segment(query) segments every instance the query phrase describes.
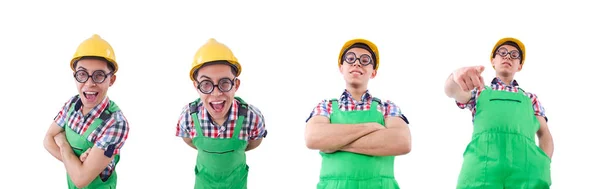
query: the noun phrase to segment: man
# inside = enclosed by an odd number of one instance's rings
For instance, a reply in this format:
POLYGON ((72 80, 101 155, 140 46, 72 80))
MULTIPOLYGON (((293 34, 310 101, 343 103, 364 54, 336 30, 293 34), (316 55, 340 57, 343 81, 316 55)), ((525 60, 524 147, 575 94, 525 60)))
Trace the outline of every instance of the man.
POLYGON ((184 106, 178 122, 176 136, 181 137, 191 147, 197 150, 195 189, 214 189, 219 188, 242 189, 247 188, 247 179, 249 167, 246 163, 246 152, 259 146, 267 133, 262 113, 257 108, 234 95, 240 85, 239 75, 243 69, 229 47, 213 39, 209 39, 207 43, 197 50, 189 75, 200 97, 194 101, 184 106))
POLYGON ((68 188, 73 189, 79 188, 92 189, 116 188, 117 180, 117 175, 115 168, 120 159, 119 152, 128 137, 129 125, 124 115, 115 103, 108 98, 107 94, 108 88, 114 84, 118 67, 113 49, 110 44, 97 35, 93 35, 92 37, 82 42, 77 49, 70 64, 73 71, 78 93, 67 101, 50 126, 45 136, 44 145, 48 152, 64 164, 67 174, 68 188))
POLYGON ((322 161, 318 189, 399 189, 394 173, 394 164, 395 156, 407 154, 411 149, 411 137, 406 117, 401 113, 399 107, 392 102, 379 99, 371 95, 368 90, 368 82, 376 76, 379 65, 379 54, 377 46, 373 43, 364 39, 353 39, 343 45, 338 58, 338 64, 339 70, 346 82, 346 88, 339 99, 324 100, 315 107, 307 120, 305 135, 305 141, 308 148, 321 151, 322 161))
POLYGON ((491 62, 496 74, 490 86, 485 86, 481 74, 484 69, 483 66, 464 67, 453 72, 446 82, 445 87, 445 94, 454 99, 461 109, 467 108, 472 111, 474 126, 472 140, 464 152, 464 160, 457 186, 460 189, 483 188, 490 189, 515 188, 540 189, 549 188, 551 184, 550 171, 550 164, 553 151, 553 140, 548 127, 544 109, 536 95, 521 88, 514 78, 515 74, 521 70, 525 60, 525 46, 520 40, 513 38, 503 38, 496 43, 491 53, 491 62), (535 143, 535 136, 536 132, 539 139, 539 148, 535 143))

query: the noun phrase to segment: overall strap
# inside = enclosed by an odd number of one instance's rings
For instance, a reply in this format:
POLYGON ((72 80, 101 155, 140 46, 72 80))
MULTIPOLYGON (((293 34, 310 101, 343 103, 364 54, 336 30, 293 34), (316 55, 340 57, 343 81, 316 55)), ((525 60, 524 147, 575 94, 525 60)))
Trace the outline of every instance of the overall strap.
POLYGON ((331 107, 332 105, 332 113, 335 112, 339 111, 339 107, 338 100, 334 98, 335 99, 330 99, 330 100, 332 104, 331 107))
POLYGON ((244 125, 243 125, 246 118, 246 116, 248 112, 248 106, 240 97, 239 101, 239 105, 237 119, 232 138, 239 138, 239 135, 244 125))
POLYGON ((194 128, 195 128, 197 133, 201 133, 200 134, 199 136, 203 136, 202 134, 202 130, 200 126, 200 122, 198 118, 198 105, 200 101, 200 98, 198 98, 198 99, 194 101, 189 103, 189 108, 191 115, 192 118, 194 123, 194 128))
POLYGON ((370 110, 374 111, 378 111, 377 108, 379 104, 383 104, 380 102, 382 102, 379 98, 373 97, 372 100, 370 107, 370 110))
MULTIPOLYGON (((75 95, 77 96, 73 97, 69 103, 70 105, 70 107, 67 113, 66 118, 69 119, 69 118, 75 110, 75 108, 79 99, 79 95, 75 95)), ((68 122, 69 121, 65 121, 64 127, 65 126, 66 126, 68 122)))

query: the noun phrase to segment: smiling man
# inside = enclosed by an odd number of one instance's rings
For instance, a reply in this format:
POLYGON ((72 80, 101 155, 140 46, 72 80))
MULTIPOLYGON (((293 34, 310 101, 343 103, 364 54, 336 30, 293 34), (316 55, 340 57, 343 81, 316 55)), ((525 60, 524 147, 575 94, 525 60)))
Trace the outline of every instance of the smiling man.
POLYGON ((411 137, 408 125, 408 121, 397 106, 392 101, 385 101, 372 96, 367 89, 369 80, 375 78, 379 64, 379 54, 377 46, 373 43, 364 39, 354 39, 345 43, 340 52, 338 62, 339 70, 346 83, 346 88, 339 99, 330 99, 324 100, 315 107, 307 120, 305 135, 306 146, 310 149, 320 150, 322 161, 318 189, 398 189, 399 185, 395 179, 394 166, 395 156, 407 154, 411 149, 411 137))
POLYGON ((123 114, 116 104, 107 97, 108 88, 114 84, 118 67, 113 49, 110 44, 97 35, 93 35, 92 37, 82 42, 77 49, 70 64, 79 94, 72 97, 67 101, 50 126, 45 136, 44 145, 48 152, 64 164, 67 173, 68 189, 74 189, 78 188, 93 189, 116 188, 117 180, 116 166, 119 161, 119 151, 126 141, 129 130, 129 125, 123 114))
POLYGON ((246 189, 249 167, 246 163, 246 152, 259 146, 267 133, 262 113, 257 108, 234 95, 240 85, 239 75, 243 69, 237 59, 227 46, 213 39, 209 39, 207 43, 200 47, 196 53, 189 75, 200 98, 184 106, 178 122, 176 135, 183 138, 183 141, 191 147, 197 150, 197 156, 195 170, 195 189, 219 189, 223 188, 236 189, 246 189))
POLYGON ((472 140, 464 152, 464 160, 456 189, 507 189, 511 188, 528 189, 548 189, 551 184, 550 165, 554 147, 553 140, 548 127, 544 109, 536 95, 522 89, 514 78, 515 74, 522 69, 525 59, 525 46, 520 40, 513 38, 503 38, 498 41, 491 51, 491 62, 497 76, 491 81, 491 86, 485 86, 481 74, 484 69, 483 66, 464 67, 453 72, 446 82, 445 87, 446 95, 456 100, 457 105, 462 109, 467 108, 471 110, 473 117, 473 132, 472 140), (536 133, 539 139, 539 148, 535 142, 536 133))

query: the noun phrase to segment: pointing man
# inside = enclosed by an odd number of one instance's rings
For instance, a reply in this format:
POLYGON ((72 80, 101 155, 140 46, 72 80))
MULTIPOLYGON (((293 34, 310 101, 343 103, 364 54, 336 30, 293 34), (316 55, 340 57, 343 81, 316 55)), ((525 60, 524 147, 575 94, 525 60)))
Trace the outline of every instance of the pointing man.
POLYGON ((548 127, 544 109, 536 95, 521 88, 514 78, 515 74, 522 69, 525 59, 525 46, 520 40, 513 38, 503 38, 498 41, 491 51, 491 62, 496 74, 490 86, 485 86, 481 74, 484 69, 484 66, 478 66, 461 68, 452 73, 446 82, 445 89, 446 95, 455 99, 459 107, 470 109, 473 116, 473 133, 472 140, 464 152, 464 160, 458 182, 457 189, 502 189, 506 188, 533 189, 547 189, 551 186, 550 169, 550 164, 553 151, 553 140, 548 127), (536 133, 539 140, 539 148, 535 143, 536 133))

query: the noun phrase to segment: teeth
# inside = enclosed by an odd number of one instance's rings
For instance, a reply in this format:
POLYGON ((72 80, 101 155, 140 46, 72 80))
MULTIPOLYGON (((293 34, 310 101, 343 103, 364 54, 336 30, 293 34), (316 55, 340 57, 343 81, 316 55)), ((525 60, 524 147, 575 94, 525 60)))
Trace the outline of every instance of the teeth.
POLYGON ((86 94, 93 95, 97 94, 97 92, 83 92, 86 94))
POLYGON ((221 104, 225 102, 226 101, 220 101, 216 102, 211 102, 211 104, 221 104))

